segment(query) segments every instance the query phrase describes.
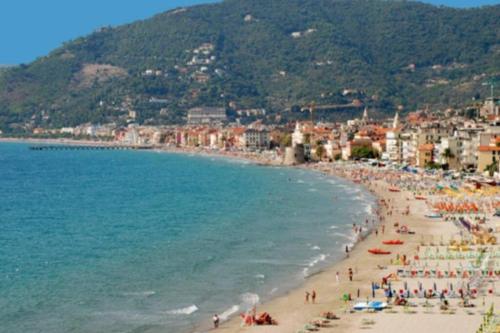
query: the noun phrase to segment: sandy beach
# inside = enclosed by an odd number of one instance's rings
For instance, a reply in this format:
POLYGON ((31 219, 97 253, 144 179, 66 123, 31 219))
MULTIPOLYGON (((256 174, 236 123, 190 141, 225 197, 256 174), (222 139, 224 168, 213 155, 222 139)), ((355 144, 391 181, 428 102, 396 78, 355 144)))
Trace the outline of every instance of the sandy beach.
MULTIPOLYGON (((381 312, 349 311, 350 306, 357 302, 373 300, 371 286, 372 282, 378 283, 385 277, 402 267, 391 262, 397 255, 412 258, 419 253, 425 242, 431 243, 459 236, 459 230, 454 224, 428 219, 423 215, 429 210, 426 201, 415 200, 413 193, 407 191, 391 192, 388 182, 381 180, 371 181, 361 183, 379 198, 380 206, 381 225, 363 241, 359 242, 346 258, 327 270, 307 280, 302 287, 258 307, 257 313, 268 312, 279 324, 275 326, 242 326, 240 318, 235 318, 223 324, 217 331, 226 332, 307 332, 311 331, 330 332, 360 332, 367 331, 384 333, 397 332, 476 332, 482 323, 484 312, 488 310, 492 303, 498 306, 498 296, 480 297, 473 301, 476 307, 470 310, 458 307, 458 301, 450 299, 451 307, 455 310, 449 314, 443 311, 439 312, 437 302, 433 299, 428 307, 422 306, 423 300, 416 301, 421 305, 411 309, 395 306, 393 310, 381 312), (333 312, 341 319, 325 321, 321 327, 316 327, 310 323, 320 320, 319 316, 326 312, 333 312), (380 248, 391 251, 391 255, 379 256, 367 253, 370 248, 380 248), (318 295, 315 304, 305 302, 305 293, 314 289, 318 295), (401 234, 396 232, 395 224, 404 225, 416 234, 401 234), (396 246, 381 245, 383 240, 400 239, 405 244, 396 246), (347 303, 342 300, 343 294, 350 294, 353 301, 347 303), (353 282, 349 281, 348 274, 349 267, 354 271, 353 282), (340 277, 339 284, 336 278, 337 271, 340 277), (385 231, 382 235, 382 225, 385 231)), ((402 289, 405 283, 410 289, 417 288, 420 282, 426 288, 432 288, 437 280, 439 289, 449 286, 450 282, 444 279, 435 279, 395 278, 391 286, 397 290, 402 289)), ((349 178, 347 174, 330 171, 328 167, 313 166, 314 170, 349 178)), ((384 291, 376 290, 375 300, 385 301, 384 291)))
MULTIPOLYGON (((455 290, 475 281, 470 277, 410 276, 403 272, 413 270, 425 270, 431 267, 436 271, 455 270, 469 264, 469 260, 435 260, 429 256, 426 261, 415 259, 440 250, 449 254, 448 245, 451 239, 461 239, 464 231, 455 223, 441 219, 434 219, 424 216, 430 211, 433 201, 449 200, 449 196, 428 191, 437 181, 430 178, 420 183, 414 179, 413 186, 417 187, 422 200, 417 200, 415 190, 409 191, 402 186, 396 191, 392 190, 405 177, 396 172, 387 174, 375 168, 355 167, 351 164, 320 164, 304 165, 300 167, 353 181, 353 186, 363 186, 377 197, 379 202, 378 216, 374 215, 380 222, 366 238, 356 244, 345 259, 324 271, 305 280, 302 286, 264 304, 257 305, 256 313, 268 312, 279 325, 267 326, 243 326, 241 317, 235 316, 223 324, 215 331, 228 332, 362 332, 367 330, 378 333, 405 332, 476 332, 483 321, 484 314, 493 303, 497 309, 499 299, 494 288, 495 276, 488 280, 481 280, 476 288, 480 290, 471 301, 476 307, 470 308, 460 306, 461 297, 449 298, 449 309, 440 310, 440 298, 413 297, 408 299, 415 307, 390 305, 385 311, 352 311, 352 306, 358 302, 387 301, 383 286, 375 291, 375 299, 372 293, 372 283, 379 284, 389 276, 391 290, 413 292, 422 289, 426 290, 433 289, 438 293, 442 290, 448 290, 455 285, 455 290), (317 295, 315 303, 305 303, 305 294, 314 290, 317 295), (391 251, 391 255, 375 255, 367 252, 375 248, 391 251), (341 319, 325 320, 319 317, 326 312, 333 313, 341 319), (383 245, 384 240, 401 240, 403 245, 383 245), (397 233, 403 225, 414 234, 397 233), (375 173, 378 177, 359 177, 363 174, 375 173), (410 263, 405 265, 400 262, 403 256, 410 263), (349 281, 349 269, 353 270, 353 280, 349 281), (345 302, 343 295, 350 295, 351 301, 345 302)), ((276 165, 275 161, 255 153, 222 152, 199 149, 180 149, 173 147, 163 147, 160 151, 190 154, 198 154, 243 159, 257 164, 276 165)), ((80 141, 2 139, 2 141, 43 143, 90 144, 80 141)), ((498 218, 489 217, 489 224, 496 233, 499 224, 498 218)), ((493 257, 487 269, 496 271, 496 262, 493 257)), ((198 332, 210 326, 210 317, 207 323, 198 328, 198 332)), ((473 252, 480 252, 478 247, 474 245, 469 250, 473 252)), ((359 221, 357 227, 362 226, 366 229, 365 221, 359 221)), ((498 246, 491 246, 490 250, 493 254, 498 246)))

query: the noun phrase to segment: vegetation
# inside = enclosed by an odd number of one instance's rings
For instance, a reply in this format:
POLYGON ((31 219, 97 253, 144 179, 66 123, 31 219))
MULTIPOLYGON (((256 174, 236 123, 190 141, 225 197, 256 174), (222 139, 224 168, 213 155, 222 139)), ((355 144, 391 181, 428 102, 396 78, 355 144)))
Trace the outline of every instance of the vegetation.
POLYGON ((170 11, 146 20, 114 28, 104 28, 88 36, 73 40, 32 63, 2 70, 0 74, 0 129, 6 132, 24 131, 37 126, 54 127, 113 121, 125 124, 129 109, 138 112, 138 122, 148 124, 183 123, 187 109, 194 106, 232 106, 236 108, 267 108, 268 121, 281 111, 283 120, 309 116, 298 110, 313 101, 318 105, 344 105, 329 111, 315 113, 314 117, 325 118, 345 117, 360 109, 349 105, 356 99, 384 113, 402 104, 408 109, 427 104, 438 106, 462 104, 486 92, 487 87, 480 86, 485 77, 498 75, 500 67, 498 24, 500 20, 500 6, 461 10, 406 1, 354 0, 227 0, 221 3, 170 11), (214 49, 199 50, 203 43, 210 43, 214 49))
POLYGON ((326 154, 326 150, 322 144, 318 144, 320 145, 317 145, 315 152, 316 153, 316 157, 318 160, 322 160, 326 154))
POLYGON ((280 143, 282 147, 291 147, 292 145, 292 138, 291 134, 287 133, 281 138, 281 142, 280 143))
POLYGON ((490 177, 494 177, 493 176, 496 171, 497 173, 499 169, 498 166, 498 161, 494 158, 491 164, 487 166, 486 167, 484 171, 488 173, 490 177))
POLYGON ((352 158, 356 160, 363 159, 370 159, 377 158, 380 156, 379 155, 378 151, 377 151, 371 147, 353 147, 352 150, 351 154, 352 158))
POLYGON ((437 170, 442 169, 442 166, 439 164, 433 161, 428 161, 430 162, 427 162, 425 167, 427 168, 425 169, 437 170))

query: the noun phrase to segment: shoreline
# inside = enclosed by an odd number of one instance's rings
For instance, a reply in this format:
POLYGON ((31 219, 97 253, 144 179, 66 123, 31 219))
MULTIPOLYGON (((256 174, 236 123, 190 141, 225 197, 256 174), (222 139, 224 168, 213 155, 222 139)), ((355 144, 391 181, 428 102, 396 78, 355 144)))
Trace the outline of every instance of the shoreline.
MULTIPOLYGON (((313 286, 321 284, 331 285, 326 292, 318 293, 318 300, 325 294, 333 292, 340 293, 336 289, 341 287, 343 282, 338 285, 334 282, 336 273, 340 272, 340 281, 347 281, 346 266, 353 266, 355 272, 359 273, 359 265, 361 258, 365 253, 364 251, 373 238, 372 229, 381 226, 380 216, 377 216, 377 222, 363 238, 353 243, 348 255, 318 272, 307 277, 298 287, 294 288, 263 303, 258 305, 258 312, 264 311, 269 313, 278 321, 279 325, 275 326, 261 326, 241 327, 241 321, 239 317, 233 316, 228 320, 222 323, 218 329, 210 329, 209 332, 221 331, 226 332, 296 332, 286 327, 282 327, 279 311, 273 311, 284 306, 289 311, 287 304, 290 299, 297 299, 302 300, 306 290, 318 290, 313 286)), ((382 208, 380 201, 388 198, 381 193, 373 190, 367 184, 361 183, 357 183, 352 179, 338 174, 330 173, 308 165, 292 166, 292 167, 314 172, 318 172, 324 175, 348 181, 352 186, 356 186, 373 195, 376 199, 376 205, 375 209, 379 209, 382 214, 386 213, 382 208)), ((303 316, 306 323, 307 318, 311 318, 318 317, 322 309, 314 316, 309 315, 303 316)), ((293 316, 295 317, 302 312, 294 307, 293 316)), ((332 309, 325 309, 324 312, 329 311, 339 313, 332 309)), ((298 308, 302 307, 304 303, 299 301, 298 308)), ((355 291, 351 288, 348 288, 353 295, 355 291)), ((339 332, 339 327, 336 327, 335 332, 339 332)), ((189 333, 195 333, 199 331, 192 331, 189 333)), ((338 298, 340 300, 341 295, 339 293, 338 298)))
MULTIPOLYGON (((279 167, 295 169, 300 169, 309 172, 318 173, 331 178, 338 179, 348 182, 350 186, 357 187, 375 198, 375 207, 372 209, 378 209, 379 205, 379 196, 371 190, 364 184, 355 183, 352 179, 339 175, 326 173, 314 167, 317 163, 311 164, 295 165, 285 165, 279 164, 274 161, 260 157, 252 153, 249 154, 237 152, 224 152, 215 150, 199 149, 188 149, 176 147, 157 147, 150 152, 190 155, 209 158, 211 157, 241 161, 253 164, 258 166, 273 167, 279 167)), ((106 142, 79 140, 43 139, 28 139, 6 138, 0 138, 0 143, 39 144, 63 144, 86 145, 111 145, 114 143, 106 142)), ((318 277, 324 274, 346 259, 344 258, 338 260, 319 270, 305 277, 298 285, 273 296, 258 307, 271 303, 277 299, 287 296, 306 285, 310 280, 318 277)), ((372 225, 361 240, 353 240, 350 249, 351 254, 355 251, 359 244, 363 242, 366 237, 373 226, 372 225)), ((239 320, 238 312, 229 316, 228 320, 224 321, 221 326, 222 328, 229 323, 239 320)), ((199 332, 206 332, 209 326, 201 323, 193 330, 189 331, 190 333, 199 332)), ((377 217, 376 226, 380 223, 377 217)))
MULTIPOLYGON (((449 239, 458 236, 459 229, 453 224, 425 218, 424 214, 429 208, 428 202, 415 200, 415 191, 420 193, 421 189, 405 190, 395 193, 389 189, 398 184, 397 171, 390 171, 386 174, 380 171, 379 177, 359 177, 365 172, 377 172, 377 168, 363 167, 359 168, 356 164, 319 163, 296 166, 278 165, 282 167, 301 168, 308 171, 320 172, 326 175, 349 181, 354 186, 358 186, 376 197, 381 220, 375 228, 384 225, 386 233, 377 235, 373 231, 355 246, 347 257, 306 278, 300 285, 272 298, 257 306, 258 313, 266 312, 279 322, 277 326, 241 326, 241 320, 236 312, 216 330, 210 328, 210 317, 189 332, 210 332, 217 331, 238 333, 242 332, 259 333, 298 332, 299 329, 324 312, 333 312, 339 316, 340 320, 334 321, 332 325, 321 328, 320 332, 362 332, 368 328, 361 323, 366 320, 366 313, 352 313, 347 310, 347 304, 341 300, 342 295, 347 293, 353 296, 353 300, 363 301, 371 298, 370 282, 378 282, 390 272, 394 272, 395 268, 392 264, 393 256, 377 256, 366 253, 369 248, 389 248, 380 245, 381 241, 398 238, 404 241, 404 245, 390 248, 394 254, 403 254, 411 258, 419 253, 419 249, 424 239, 434 240, 434 235, 443 235, 449 239), (398 235, 393 227, 395 223, 403 223, 412 230, 416 231, 416 235, 398 235), (318 295, 318 302, 314 304, 304 304, 304 293, 315 289, 318 295), (353 282, 348 282, 347 268, 351 268, 355 271, 353 282), (340 276, 340 282, 336 283, 336 271, 340 276), (411 212, 407 215, 403 212, 407 209, 411 212)), ((419 320, 412 323, 407 314, 398 314, 392 315, 384 313, 380 315, 382 324, 370 327, 374 333, 382 332, 386 333, 399 332, 397 328, 405 326, 407 332, 418 332, 422 329, 432 332, 446 331, 450 329, 463 332, 473 332, 479 327, 482 318, 479 314, 472 316, 464 314, 458 315, 452 327, 446 316, 430 316, 424 312, 414 316, 419 320)), ((225 154, 199 149, 159 149, 158 152, 189 154, 210 157, 209 156, 242 160, 259 165, 274 165, 264 163, 262 158, 255 159, 232 152, 225 154)), ((35 141, 10 140, 6 142, 30 143, 35 141)), ((429 183, 423 185, 424 191, 430 192, 429 183)), ((437 183, 436 179, 431 179, 432 184, 437 183)), ((486 308, 483 301, 483 313, 486 308)), ((82 140, 75 143, 82 144, 82 140)))

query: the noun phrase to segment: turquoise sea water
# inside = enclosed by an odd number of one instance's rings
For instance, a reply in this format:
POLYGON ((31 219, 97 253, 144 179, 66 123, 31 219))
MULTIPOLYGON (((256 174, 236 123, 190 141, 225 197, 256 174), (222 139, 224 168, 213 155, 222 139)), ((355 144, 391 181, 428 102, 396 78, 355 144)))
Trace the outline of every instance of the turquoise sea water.
POLYGON ((226 159, 148 152, 116 151, 31 151, 24 144, 0 144, 0 332, 131 332, 181 332, 200 331, 209 324, 213 313, 226 315, 243 311, 255 302, 267 300, 303 282, 305 278, 343 256, 343 244, 350 243, 352 222, 361 223, 376 203, 371 195, 345 181, 302 170, 264 167, 226 159))

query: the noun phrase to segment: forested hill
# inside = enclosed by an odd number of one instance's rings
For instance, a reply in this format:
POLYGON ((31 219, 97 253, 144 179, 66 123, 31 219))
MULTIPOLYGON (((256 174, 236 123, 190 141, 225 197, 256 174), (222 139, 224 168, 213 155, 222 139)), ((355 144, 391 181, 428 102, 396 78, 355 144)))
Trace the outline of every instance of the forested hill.
POLYGON ((473 9, 456 9, 403 1, 359 0, 227 0, 222 3, 183 8, 163 13, 149 19, 114 28, 103 28, 88 36, 71 41, 32 63, 0 71, 0 130, 9 131, 37 125, 48 126, 73 125, 86 122, 124 121, 129 110, 136 110, 142 123, 181 123, 188 108, 194 106, 231 106, 235 108, 250 108, 263 107, 274 113, 315 102, 319 105, 349 104, 356 100, 389 113, 399 104, 408 109, 427 104, 439 106, 462 104, 478 93, 485 94, 488 90, 480 84, 500 72, 500 5, 473 9))

